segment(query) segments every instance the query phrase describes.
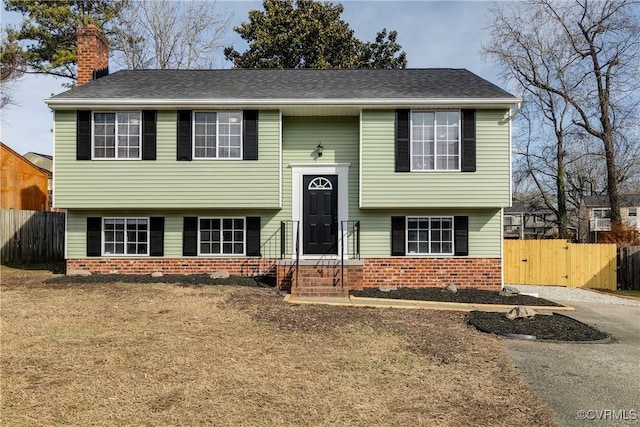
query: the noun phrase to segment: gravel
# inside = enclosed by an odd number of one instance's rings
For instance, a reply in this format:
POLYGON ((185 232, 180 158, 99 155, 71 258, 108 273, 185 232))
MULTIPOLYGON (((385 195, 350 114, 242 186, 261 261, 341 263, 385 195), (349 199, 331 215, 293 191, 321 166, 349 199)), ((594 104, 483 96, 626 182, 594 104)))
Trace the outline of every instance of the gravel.
POLYGON ((518 289, 522 293, 533 294, 537 294, 538 297, 555 301, 570 301, 589 302, 618 305, 633 306, 640 307, 640 301, 618 297, 584 289, 555 286, 516 285, 509 285, 518 289))

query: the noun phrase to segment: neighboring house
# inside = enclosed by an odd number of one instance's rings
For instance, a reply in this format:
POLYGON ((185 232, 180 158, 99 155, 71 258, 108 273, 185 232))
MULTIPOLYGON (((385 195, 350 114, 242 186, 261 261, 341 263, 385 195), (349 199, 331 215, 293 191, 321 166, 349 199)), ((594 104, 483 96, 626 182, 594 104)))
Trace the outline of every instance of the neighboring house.
POLYGON ((47 186, 48 201, 49 205, 48 206, 49 210, 51 209, 53 184, 52 182, 53 170, 53 156, 32 152, 27 152, 23 157, 41 169, 47 171, 48 175, 48 188, 47 186))
MULTIPOLYGON (((586 196, 583 200, 581 208, 583 212, 582 217, 586 223, 584 227, 587 231, 587 238, 589 242, 596 242, 606 233, 611 231, 611 221, 610 219, 611 213, 608 195, 597 195, 595 196, 586 196)), ((640 231, 640 221, 638 216, 640 209, 640 194, 621 194, 619 195, 621 209, 622 223, 632 229, 640 231)))
POLYGON ((1 165, 0 186, 0 208, 5 209, 30 210, 43 211, 48 210, 48 194, 47 190, 49 176, 48 172, 38 167, 4 144, 0 142, 0 161, 1 165))
POLYGON ((67 269, 110 273, 200 273, 221 270, 243 275, 275 273, 280 286, 291 285, 293 295, 344 295, 347 288, 390 285, 409 286, 444 286, 448 284, 494 288, 501 287, 502 208, 510 204, 510 150, 511 110, 520 100, 465 69, 351 70, 153 70, 121 71, 91 81, 91 69, 106 69, 107 63, 90 55, 105 58, 106 42, 92 27, 79 30, 78 87, 46 100, 55 116, 55 206, 67 209, 67 269))
POLYGON ((556 215, 549 209, 539 209, 528 208, 523 204, 515 201, 512 206, 504 209, 503 219, 504 235, 504 239, 537 239, 556 238, 558 235, 558 227, 556 223, 556 215))

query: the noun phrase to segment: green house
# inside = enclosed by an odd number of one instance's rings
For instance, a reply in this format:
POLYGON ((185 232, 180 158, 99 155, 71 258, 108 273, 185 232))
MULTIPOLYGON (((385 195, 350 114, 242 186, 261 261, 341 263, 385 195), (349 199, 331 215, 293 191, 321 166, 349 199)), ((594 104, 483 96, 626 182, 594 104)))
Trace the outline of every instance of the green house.
POLYGON ((465 69, 345 70, 232 70, 127 70, 80 82, 77 87, 45 100, 54 111, 54 207, 67 209, 66 254, 68 272, 83 270, 104 273, 200 273, 224 270, 237 275, 275 275, 279 286, 291 289, 292 295, 344 295, 348 289, 375 286, 446 286, 498 288, 502 285, 502 209, 510 204, 511 118, 519 99, 465 69))

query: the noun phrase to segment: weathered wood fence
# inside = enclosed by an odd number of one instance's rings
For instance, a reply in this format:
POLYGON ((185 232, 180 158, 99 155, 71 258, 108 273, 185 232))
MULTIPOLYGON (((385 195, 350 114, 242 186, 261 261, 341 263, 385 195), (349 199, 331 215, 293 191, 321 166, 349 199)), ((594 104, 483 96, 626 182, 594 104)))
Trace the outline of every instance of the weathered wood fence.
POLYGON ((4 264, 21 264, 39 262, 59 261, 64 259, 65 214, 57 212, 43 212, 23 210, 10 210, 2 209, 0 213, 0 261, 4 264))
POLYGON ((582 287, 596 289, 616 290, 616 244, 576 244, 570 243, 565 240, 506 240, 504 244, 504 280, 506 284, 550 285, 573 287, 582 287))
POLYGON ((617 260, 618 268, 618 283, 621 289, 627 290, 632 289, 640 290, 640 246, 632 246, 618 248, 617 260))

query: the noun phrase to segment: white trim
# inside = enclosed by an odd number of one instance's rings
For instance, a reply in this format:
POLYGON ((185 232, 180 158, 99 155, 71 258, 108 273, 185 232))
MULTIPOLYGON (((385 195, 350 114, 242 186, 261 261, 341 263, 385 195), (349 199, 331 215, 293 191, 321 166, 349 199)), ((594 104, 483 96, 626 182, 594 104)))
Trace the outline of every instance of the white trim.
MULTIPOLYGON (((67 260, 68 258, 68 240, 69 242, 68 235, 68 215, 69 211, 65 209, 64 214, 65 221, 64 242, 64 259, 67 260)), ((86 247, 85 249, 85 254, 86 252, 86 247)))
MULTIPOLYGON (((53 149, 52 171, 51 182, 51 199, 51 208, 57 208, 55 201, 56 197, 56 187, 55 183, 56 173, 56 128, 55 111, 52 111, 54 125, 53 126, 52 135, 53 141, 52 145, 53 149)), ((65 258, 66 260, 66 246, 67 238, 65 233, 65 258)), ((66 221, 66 212, 65 214, 65 223, 66 221)), ((65 228, 65 232, 66 234, 66 226, 65 228)), ((76 118, 77 121, 77 115, 76 118)))
POLYGON ((361 108, 359 115, 359 148, 358 179, 359 187, 358 196, 358 207, 362 208, 363 181, 362 177, 363 165, 363 159, 362 155, 363 151, 363 136, 362 132, 363 126, 363 111, 361 108))
POLYGON ((242 257, 246 256, 246 246, 247 224, 246 217, 238 216, 199 216, 197 219, 197 256, 202 257, 227 258, 234 257, 242 257), (223 232, 222 221, 225 219, 230 219, 234 220, 239 219, 243 219, 243 251, 239 254, 234 253, 228 254, 223 253, 223 246, 225 242, 223 238, 223 232), (201 253, 200 224, 201 219, 221 220, 220 229, 220 253, 216 254, 212 253, 201 253))
POLYGON ((191 121, 191 142, 192 160, 197 161, 203 160, 208 161, 212 160, 219 161, 232 161, 243 160, 243 145, 244 123, 244 110, 192 110, 191 121), (234 113, 240 113, 240 153, 238 157, 219 157, 220 143, 219 137, 220 137, 219 125, 220 127, 219 114, 225 113, 229 114, 234 113), (200 157, 196 156, 195 140, 196 136, 195 130, 196 124, 196 113, 216 113, 215 135, 216 141, 216 157, 200 157))
MULTIPOLYGON (((282 209, 283 193, 283 120, 282 111, 278 109, 279 117, 279 137, 278 142, 279 148, 278 152, 279 164, 278 163, 279 169, 279 194, 278 207, 282 209)), ((258 120, 258 126, 260 126, 260 120, 258 120)))
POLYGON ((101 217, 101 256, 106 257, 148 257, 150 253, 150 237, 151 233, 150 224, 150 217, 101 217), (147 237, 146 241, 147 249, 146 253, 142 254, 128 254, 127 251, 127 220, 147 220, 147 237), (123 243, 124 247, 124 253, 121 254, 117 253, 106 253, 105 248, 106 244, 105 233, 105 220, 124 220, 124 239, 123 243))
POLYGON ((91 160, 102 161, 129 161, 142 160, 143 143, 142 139, 143 129, 143 116, 141 110, 114 111, 110 110, 91 110, 91 160), (118 151, 119 146, 118 141, 118 114, 122 113, 137 113, 139 117, 138 149, 139 153, 138 157, 118 157, 118 151), (95 152, 95 139, 96 135, 95 130, 95 114, 114 114, 114 157, 96 157, 95 152))
MULTIPOLYGON (((300 247, 301 259, 338 258, 341 250, 345 258, 348 259, 348 249, 347 245, 343 245, 343 241, 347 241, 347 236, 348 232, 346 229, 342 236, 338 235, 338 254, 330 256, 308 255, 304 255, 303 232, 302 222, 303 210, 303 177, 306 175, 338 175, 338 230, 342 221, 348 221, 349 207, 349 163, 333 163, 321 164, 293 163, 289 165, 292 171, 292 221, 298 221, 300 224, 300 247)), ((295 230, 292 230, 291 251, 293 257, 295 257, 295 243, 296 239, 295 230)))
POLYGON ((481 106, 489 109, 494 108, 509 108, 520 103, 523 99, 515 98, 374 98, 366 98, 358 99, 354 98, 308 99, 290 99, 286 98, 278 99, 245 99, 231 98, 222 100, 218 98, 202 99, 187 98, 177 99, 160 98, 145 100, 137 98, 86 98, 48 98, 44 100, 51 108, 58 107, 73 109, 79 107, 101 107, 107 106, 147 108, 152 107, 163 107, 167 109, 184 108, 193 108, 193 106, 202 106, 208 108, 223 108, 236 109, 245 107, 269 108, 285 106, 356 106, 364 109, 375 108, 427 108, 431 106, 448 106, 454 108, 472 108, 476 106, 481 106))
POLYGON ((510 117, 510 120, 508 121, 509 135, 509 148, 508 152, 509 166, 509 205, 507 206, 511 207, 512 205, 513 186, 512 155, 512 123, 514 118, 510 117))

